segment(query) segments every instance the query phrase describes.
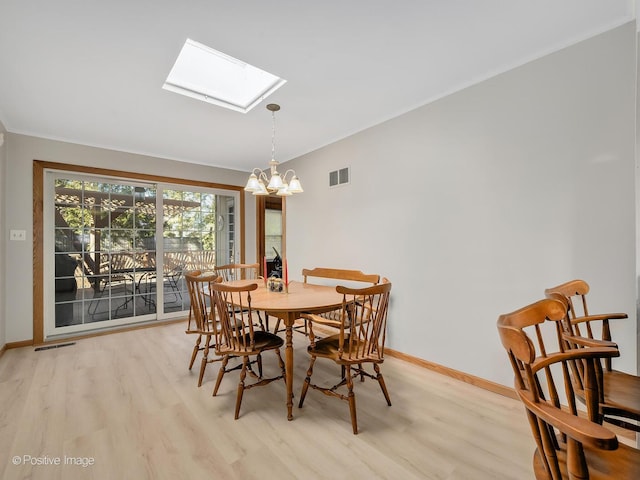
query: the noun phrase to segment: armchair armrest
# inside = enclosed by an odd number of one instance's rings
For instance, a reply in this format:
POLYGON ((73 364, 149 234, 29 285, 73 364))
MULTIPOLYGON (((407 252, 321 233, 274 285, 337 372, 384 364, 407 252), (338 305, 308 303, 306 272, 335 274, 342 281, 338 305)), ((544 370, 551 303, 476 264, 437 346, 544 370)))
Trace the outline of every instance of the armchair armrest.
POLYGON ((587 329, 589 333, 589 336, 592 336, 590 324, 586 322, 597 321, 602 321, 602 341, 611 341, 611 335, 609 323, 609 320, 622 319, 628 318, 627 313, 605 313, 607 314, 588 315, 571 319, 571 325, 575 325, 577 330, 580 323, 587 323, 587 329))
POLYGON ((533 371, 535 372, 559 362, 576 359, 595 358, 608 358, 619 357, 620 353, 618 349, 613 347, 603 347, 599 346, 585 349, 575 349, 562 352, 556 352, 549 354, 545 357, 537 357, 531 364, 533 371))
POLYGON ((618 319, 625 319, 629 316, 625 313, 608 313, 606 314, 601 314, 584 316, 571 319, 571 324, 576 324, 593 321, 600 321, 618 319))
POLYGON ((586 347, 605 347, 618 348, 618 346, 615 342, 604 340, 592 339, 580 336, 570 335, 566 333, 563 333, 563 338, 568 341, 575 344, 586 347))
POLYGON ((585 445, 605 450, 614 450, 618 448, 618 441, 616 435, 604 426, 598 424, 564 411, 557 407, 546 403, 535 403, 526 392, 518 391, 519 395, 528 410, 532 411, 535 415, 543 419, 571 438, 585 445))

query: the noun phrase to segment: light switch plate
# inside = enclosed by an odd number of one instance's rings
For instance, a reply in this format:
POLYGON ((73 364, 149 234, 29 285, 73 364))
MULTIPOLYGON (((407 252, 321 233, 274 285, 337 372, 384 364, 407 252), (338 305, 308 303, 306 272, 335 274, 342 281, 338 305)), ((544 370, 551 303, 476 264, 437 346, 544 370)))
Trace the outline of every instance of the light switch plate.
POLYGON ((25 241, 26 239, 26 231, 24 230, 10 230, 10 240, 15 241, 25 241))

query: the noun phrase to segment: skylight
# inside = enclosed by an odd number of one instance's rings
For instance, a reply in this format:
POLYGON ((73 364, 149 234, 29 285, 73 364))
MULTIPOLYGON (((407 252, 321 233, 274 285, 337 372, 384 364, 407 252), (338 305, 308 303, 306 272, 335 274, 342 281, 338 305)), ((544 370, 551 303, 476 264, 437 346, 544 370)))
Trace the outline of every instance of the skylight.
POLYGON ((283 85, 287 81, 274 75, 190 39, 187 39, 176 61, 163 86, 164 89, 237 111, 245 113, 249 111, 261 101, 283 85))

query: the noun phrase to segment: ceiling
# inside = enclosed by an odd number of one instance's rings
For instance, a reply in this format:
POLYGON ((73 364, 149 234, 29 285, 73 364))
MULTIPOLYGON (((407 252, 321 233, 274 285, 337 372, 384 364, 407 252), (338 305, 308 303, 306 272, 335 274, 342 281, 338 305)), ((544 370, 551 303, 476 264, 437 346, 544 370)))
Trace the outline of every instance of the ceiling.
POLYGON ((0 0, 0 120, 8 131, 117 150, 241 170, 265 166, 270 158, 272 125, 267 103, 279 103, 282 108, 276 115, 276 157, 282 163, 497 74, 617 26, 635 18, 635 0, 399 0, 328 0, 315 2, 295 0, 181 0, 0 0), (286 79, 287 83, 249 113, 239 113, 164 90, 162 86, 187 37, 286 79))

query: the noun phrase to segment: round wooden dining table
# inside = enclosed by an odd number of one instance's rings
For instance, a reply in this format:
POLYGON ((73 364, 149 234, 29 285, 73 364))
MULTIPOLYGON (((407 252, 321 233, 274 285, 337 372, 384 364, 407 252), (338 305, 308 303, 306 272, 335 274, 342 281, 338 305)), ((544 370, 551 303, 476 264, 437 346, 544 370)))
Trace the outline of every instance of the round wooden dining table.
POLYGON ((287 292, 270 292, 266 287, 263 279, 256 280, 236 280, 225 283, 233 285, 238 285, 250 283, 258 283, 258 289, 250 292, 251 298, 251 306, 253 310, 265 311, 269 315, 282 319, 285 325, 285 361, 286 379, 288 420, 293 420, 293 367, 294 363, 293 346, 293 327, 295 322, 304 313, 320 313, 330 311, 341 307, 343 299, 342 295, 336 292, 335 287, 290 281, 287 292))

